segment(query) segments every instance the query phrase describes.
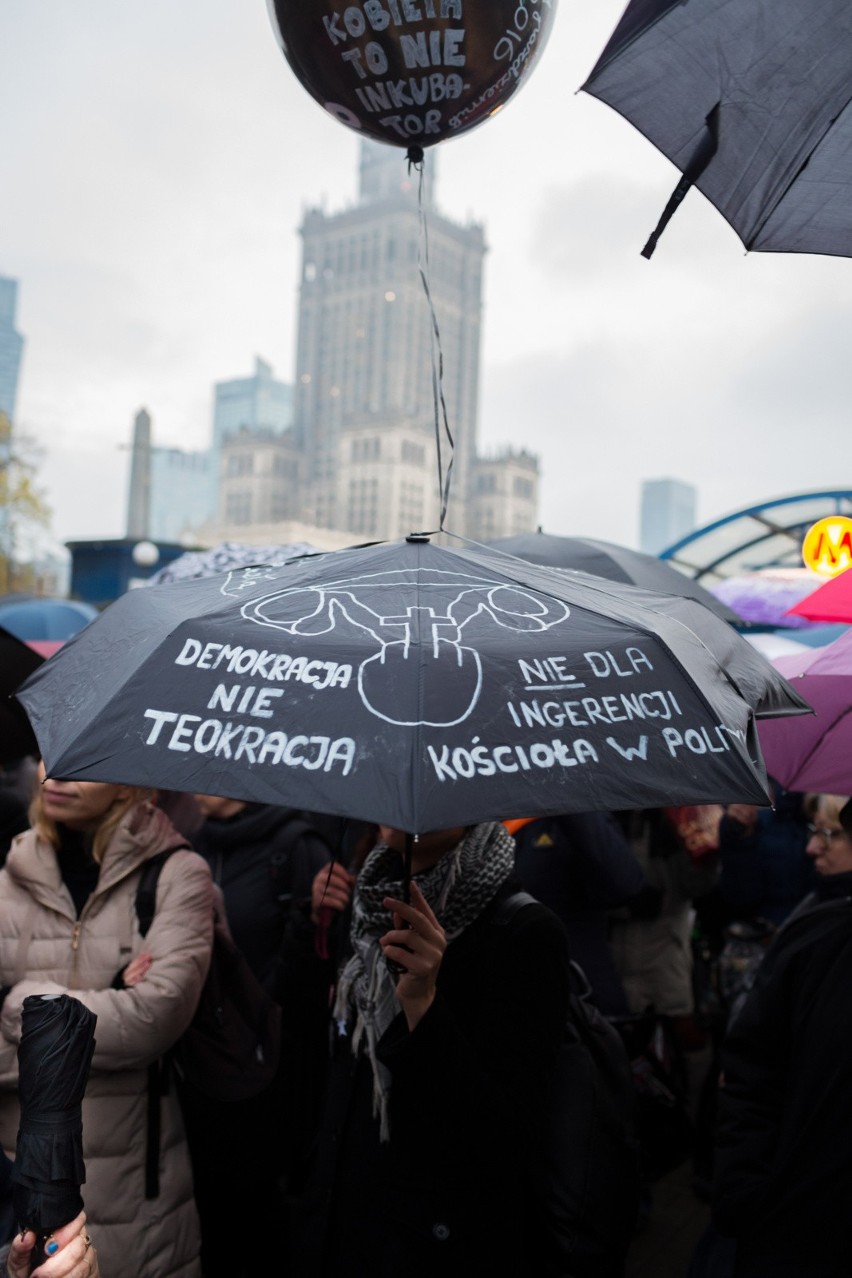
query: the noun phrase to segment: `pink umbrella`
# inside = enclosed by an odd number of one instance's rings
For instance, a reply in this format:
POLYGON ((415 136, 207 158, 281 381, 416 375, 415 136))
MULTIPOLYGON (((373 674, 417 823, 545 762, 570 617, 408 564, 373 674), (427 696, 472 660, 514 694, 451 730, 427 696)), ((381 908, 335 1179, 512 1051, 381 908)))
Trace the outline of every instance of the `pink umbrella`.
POLYGON ((791 719, 762 720, 758 722, 758 731, 768 773, 788 789, 852 795, 852 633, 851 629, 826 647, 777 658, 772 663, 814 708, 815 714, 791 719))
POLYGON ((806 598, 800 600, 789 610, 789 614, 815 621, 852 623, 852 569, 848 569, 836 577, 829 580, 806 598))
POLYGON ((46 659, 55 654, 63 645, 63 641, 57 640, 27 640, 27 646, 43 658, 46 659))

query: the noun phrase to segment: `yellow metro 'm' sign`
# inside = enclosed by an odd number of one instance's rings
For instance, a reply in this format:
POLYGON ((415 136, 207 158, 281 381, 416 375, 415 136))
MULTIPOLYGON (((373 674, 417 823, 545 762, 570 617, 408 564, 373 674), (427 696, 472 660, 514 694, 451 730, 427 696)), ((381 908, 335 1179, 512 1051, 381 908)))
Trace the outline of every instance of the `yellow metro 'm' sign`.
POLYGON ((852 519, 842 516, 830 516, 817 521, 807 530, 802 547, 802 557, 805 565, 823 576, 834 577, 852 567, 852 519))

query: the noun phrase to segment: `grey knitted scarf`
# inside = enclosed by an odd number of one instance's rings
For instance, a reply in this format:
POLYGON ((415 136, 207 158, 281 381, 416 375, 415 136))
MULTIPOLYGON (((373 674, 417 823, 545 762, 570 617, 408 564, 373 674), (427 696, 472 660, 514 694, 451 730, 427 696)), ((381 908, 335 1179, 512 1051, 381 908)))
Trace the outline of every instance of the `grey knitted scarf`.
MULTIPOLYGON (((399 853, 380 843, 368 856, 358 876, 353 902, 350 938, 353 954, 340 974, 334 1008, 339 1030, 344 1035, 354 1014, 354 1028, 351 1041, 354 1054, 366 1049, 373 1072, 373 1113, 380 1120, 380 1140, 389 1140, 388 1104, 390 1089, 390 1073, 376 1057, 376 1045, 400 1009, 395 996, 395 979, 388 968, 377 940, 391 928, 393 922, 382 902, 387 897, 402 899, 402 861, 399 853)), ((460 843, 431 868, 413 877, 443 928, 449 942, 458 937, 481 913, 513 871, 515 843, 501 823, 486 823, 471 827, 460 843)))

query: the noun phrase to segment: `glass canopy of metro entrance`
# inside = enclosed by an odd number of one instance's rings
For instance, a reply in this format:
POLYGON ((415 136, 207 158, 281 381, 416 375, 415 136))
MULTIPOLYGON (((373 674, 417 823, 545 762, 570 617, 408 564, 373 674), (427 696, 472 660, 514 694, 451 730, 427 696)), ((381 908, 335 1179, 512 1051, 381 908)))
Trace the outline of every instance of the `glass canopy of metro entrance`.
POLYGON ((839 489, 804 493, 764 502, 741 510, 699 528, 663 551, 659 556, 706 587, 731 577, 772 569, 802 568, 802 542, 809 527, 818 520, 833 515, 852 517, 852 489, 839 489))

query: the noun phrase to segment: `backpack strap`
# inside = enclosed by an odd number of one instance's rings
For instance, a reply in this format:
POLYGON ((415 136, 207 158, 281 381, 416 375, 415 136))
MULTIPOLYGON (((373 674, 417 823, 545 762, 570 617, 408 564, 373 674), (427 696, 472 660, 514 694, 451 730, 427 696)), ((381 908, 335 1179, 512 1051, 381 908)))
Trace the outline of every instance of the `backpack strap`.
MULTIPOLYGON (((156 1060, 149 1065, 147 1073, 147 1104, 145 1178, 145 1197, 149 1200, 159 1197, 159 1162, 161 1138, 161 1098, 167 1090, 168 1078, 166 1061, 156 1060)), ((173 853, 189 846, 183 842, 154 856, 144 863, 141 877, 136 891, 134 905, 140 932, 144 939, 155 917, 157 886, 162 868, 173 853)))
POLYGON ((151 858, 144 863, 141 877, 137 887, 135 898, 135 910, 141 936, 146 936, 155 916, 157 887, 162 868, 175 851, 188 849, 188 844, 183 842, 167 849, 151 858))
MULTIPOLYGON (((537 898, 525 891, 516 891, 498 903, 490 919, 492 925, 507 926, 519 912, 530 905, 540 904, 537 898)), ((569 980, 572 996, 587 1004, 592 1003, 592 987, 585 970, 576 960, 569 958, 569 980)))
POLYGON ((498 903, 492 914, 490 921, 492 925, 501 926, 507 926, 522 909, 532 904, 540 904, 530 893, 523 891, 518 891, 511 894, 498 903))

